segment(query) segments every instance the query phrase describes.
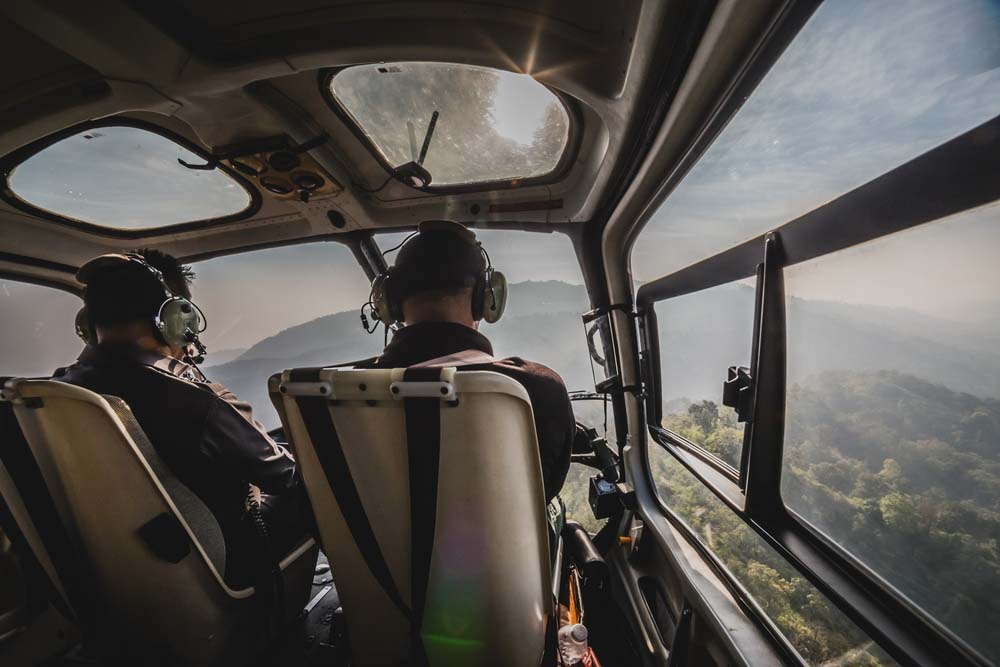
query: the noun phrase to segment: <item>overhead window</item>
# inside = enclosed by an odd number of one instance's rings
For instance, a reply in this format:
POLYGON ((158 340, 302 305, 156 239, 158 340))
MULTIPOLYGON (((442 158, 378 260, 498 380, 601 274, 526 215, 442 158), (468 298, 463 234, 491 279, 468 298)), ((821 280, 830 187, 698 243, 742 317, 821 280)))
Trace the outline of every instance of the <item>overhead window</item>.
POLYGON ((391 168, 418 161, 432 175, 431 187, 538 178, 556 170, 568 143, 570 120, 564 105, 554 93, 528 75, 462 64, 416 62, 352 66, 336 73, 329 82, 331 97, 358 127, 381 161, 391 168))
POLYGON ((643 282, 680 269, 783 224, 954 137, 992 118, 1000 107, 1000 15, 995 4, 973 0, 908 3, 849 1, 822 4, 751 96, 642 231, 631 258, 634 275, 643 282))
POLYGON ((126 230, 154 228, 174 224, 233 217, 247 211, 253 203, 247 188, 222 169, 196 170, 185 167, 178 160, 197 165, 206 163, 204 157, 156 132, 132 126, 104 126, 73 133, 48 145, 13 167, 6 179, 6 194, 33 208, 61 218, 126 230))

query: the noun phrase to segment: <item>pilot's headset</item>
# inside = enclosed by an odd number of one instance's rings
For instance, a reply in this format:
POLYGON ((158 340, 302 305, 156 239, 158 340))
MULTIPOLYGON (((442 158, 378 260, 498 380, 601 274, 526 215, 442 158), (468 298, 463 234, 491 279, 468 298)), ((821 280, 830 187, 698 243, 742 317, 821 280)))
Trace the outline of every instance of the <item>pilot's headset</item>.
MULTIPOLYGON (((484 320, 489 323, 496 323, 502 316, 506 305, 508 294, 507 282, 504 274, 493 267, 488 254, 471 230, 458 223, 442 220, 424 221, 418 226, 418 230, 405 239, 396 249, 400 250, 424 234, 448 233, 468 245, 478 249, 485 263, 485 269, 477 273, 473 286, 472 303, 472 316, 475 321, 484 320)), ((372 283, 369 306, 375 319, 388 327, 403 321, 402 303, 405 290, 402 284, 425 276, 407 276, 397 267, 390 267, 387 271, 377 276, 372 283)), ((366 323, 366 329, 374 332, 374 327, 368 328, 366 323)), ((442 258, 442 262, 447 263, 449 258, 442 258)), ((443 266, 444 271, 448 273, 448 266, 443 266)))
MULTIPOLYGON (((101 255, 85 264, 77 271, 76 279, 85 286, 103 271, 132 267, 151 274, 163 290, 163 299, 152 319, 152 323, 159 339, 165 344, 176 347, 195 346, 200 356, 206 352, 198 337, 205 331, 208 322, 200 308, 187 298, 174 294, 168 286, 161 271, 150 264, 140 255, 131 253, 101 255)), ((97 338, 95 328, 84 305, 76 315, 76 331, 78 336, 89 344, 97 344, 97 338)))

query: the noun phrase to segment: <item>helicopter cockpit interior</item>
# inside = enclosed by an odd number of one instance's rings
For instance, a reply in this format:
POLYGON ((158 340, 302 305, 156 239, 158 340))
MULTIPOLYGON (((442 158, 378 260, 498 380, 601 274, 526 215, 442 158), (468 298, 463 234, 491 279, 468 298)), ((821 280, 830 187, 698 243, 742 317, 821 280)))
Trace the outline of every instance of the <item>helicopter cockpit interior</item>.
MULTIPOLYGON (((1000 664, 1000 7, 994 0, 871 2, 860 0, 466 0, 104 1, 24 0, 0 5, 0 365, 0 665, 280 665, 771 666, 987 666, 1000 664), (293 458, 309 500, 310 533, 280 552, 264 547, 246 582, 227 576, 227 548, 208 500, 184 482, 134 401, 60 380, 59 372, 99 343, 83 305, 93 259, 143 265, 168 294, 156 317, 158 335, 191 351, 180 379, 230 391, 252 409, 260 435, 293 458), (483 263, 472 291, 474 325, 490 350, 378 366, 408 319, 390 295, 394 266, 428 234, 445 231, 472 242, 483 263), (560 381, 573 416, 565 469, 550 495, 536 387, 495 364, 541 363, 560 381), (178 296, 141 254, 149 250, 170 255, 189 268, 190 294, 178 296)), ((246 509, 266 546, 269 530, 248 497, 246 509)))

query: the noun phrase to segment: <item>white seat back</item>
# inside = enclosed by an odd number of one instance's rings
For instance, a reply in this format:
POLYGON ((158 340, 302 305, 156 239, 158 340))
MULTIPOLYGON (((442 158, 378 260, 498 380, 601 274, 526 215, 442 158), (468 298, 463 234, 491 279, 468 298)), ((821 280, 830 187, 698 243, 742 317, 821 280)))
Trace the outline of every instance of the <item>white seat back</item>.
MULTIPOLYGON (((254 589, 233 590, 223 581, 224 556, 219 526, 207 508, 166 469, 121 400, 103 397, 85 389, 54 381, 16 380, 8 382, 4 389, 58 511, 99 596, 103 630, 139 645, 166 651, 183 664, 238 664, 249 659, 255 632, 250 601, 254 589), (139 533, 155 519, 188 546, 186 552, 169 558, 157 554, 139 533)), ((315 547, 309 540, 281 563, 286 568, 315 547)), ((308 582, 303 592, 296 586, 296 596, 308 596, 308 582)), ((311 565, 307 563, 304 575, 311 582, 311 565)))
POLYGON ((544 494, 531 405, 524 387, 504 375, 482 371, 458 372, 439 368, 441 382, 405 382, 403 369, 378 370, 306 369, 287 371, 269 382, 274 400, 283 404, 284 427, 295 448, 344 611, 355 665, 385 666, 418 663, 412 652, 410 616, 421 619, 420 638, 430 665, 537 665, 544 649, 546 623, 552 609, 544 494), (411 534, 411 464, 409 453, 419 448, 408 440, 408 409, 430 410, 440 432, 436 511, 432 519, 432 543, 429 570, 421 575, 413 547, 422 537, 411 534), (344 472, 331 469, 332 432, 338 441, 361 507, 341 507, 351 502, 340 478, 344 472), (371 549, 360 546, 355 523, 360 513, 370 527, 380 558, 373 559, 371 549), (383 560, 403 610, 376 575, 383 560), (412 584, 427 577, 425 605, 412 584), (413 392, 424 397, 418 409, 413 392))

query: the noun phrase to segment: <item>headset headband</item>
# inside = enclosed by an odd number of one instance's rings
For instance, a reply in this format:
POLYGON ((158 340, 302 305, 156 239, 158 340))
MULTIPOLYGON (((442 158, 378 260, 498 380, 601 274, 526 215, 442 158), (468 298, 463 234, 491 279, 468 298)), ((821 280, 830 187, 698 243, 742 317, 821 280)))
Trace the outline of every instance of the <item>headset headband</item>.
POLYGON ((76 272, 76 280, 85 285, 92 281, 95 275, 101 271, 129 266, 139 266, 146 270, 154 277, 164 290, 166 298, 173 298, 174 294, 167 284, 162 272, 150 264, 143 256, 133 253, 113 253, 100 256, 89 261, 76 272))

